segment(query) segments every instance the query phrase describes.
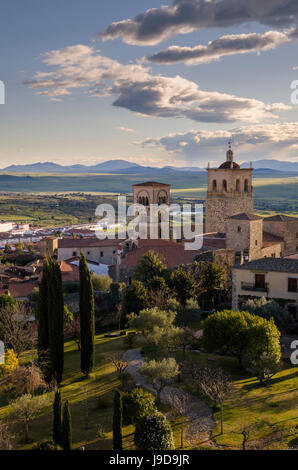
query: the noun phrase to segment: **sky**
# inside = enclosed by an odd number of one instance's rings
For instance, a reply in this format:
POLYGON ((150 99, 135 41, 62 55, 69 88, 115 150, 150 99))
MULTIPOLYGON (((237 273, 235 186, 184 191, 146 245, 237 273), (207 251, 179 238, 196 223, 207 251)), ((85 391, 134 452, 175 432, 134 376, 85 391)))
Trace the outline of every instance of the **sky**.
POLYGON ((145 165, 158 166, 205 166, 209 163, 221 163, 225 158, 228 142, 232 136, 235 159, 239 162, 264 159, 298 161, 298 106, 292 99, 291 83, 298 79, 297 39, 298 35, 298 0, 118 0, 11 0, 1 5, 0 51, 0 79, 5 85, 5 104, 0 106, 0 169, 9 165, 50 161, 65 165, 81 163, 89 166, 111 159, 123 159, 145 165))

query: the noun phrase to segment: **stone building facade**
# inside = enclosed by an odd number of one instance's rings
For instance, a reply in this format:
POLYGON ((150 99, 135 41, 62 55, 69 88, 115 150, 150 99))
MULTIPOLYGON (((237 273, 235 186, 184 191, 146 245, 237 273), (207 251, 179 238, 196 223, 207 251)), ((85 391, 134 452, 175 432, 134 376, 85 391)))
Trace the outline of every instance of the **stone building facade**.
POLYGON ((168 208, 170 204, 170 185, 156 182, 145 182, 143 183, 133 185, 133 192, 134 204, 140 204, 146 207, 146 215, 144 219, 143 218, 138 228, 140 232, 142 223, 144 226, 144 233, 147 233, 147 238, 170 238, 169 225, 167 224, 163 224, 168 233, 161 233, 162 212, 168 212, 168 208), (153 205, 160 207, 160 212, 154 213, 152 206, 153 205))
POLYGON ((284 241, 284 245, 283 254, 284 256, 288 255, 293 254, 298 251, 298 218, 288 216, 279 214, 274 216, 264 218, 263 224, 264 230, 276 236, 281 237, 284 241))
POLYGON ((254 208, 252 180, 253 168, 245 169, 241 168, 234 160, 234 156, 233 151, 229 148, 226 161, 219 168, 215 169, 208 168, 208 184, 206 204, 206 232, 225 232, 227 219, 232 216, 243 212, 252 213, 254 208))

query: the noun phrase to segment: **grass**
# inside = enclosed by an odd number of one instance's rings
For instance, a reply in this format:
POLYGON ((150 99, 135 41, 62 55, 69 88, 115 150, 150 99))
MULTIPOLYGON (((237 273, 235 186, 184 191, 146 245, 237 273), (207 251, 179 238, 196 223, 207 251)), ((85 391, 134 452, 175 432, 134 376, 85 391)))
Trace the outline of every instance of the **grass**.
MULTIPOLYGON (((112 422, 114 390, 119 387, 120 383, 113 365, 107 359, 107 354, 117 351, 123 351, 127 349, 123 341, 123 337, 106 338, 102 335, 96 335, 96 366, 93 374, 87 379, 80 373, 80 354, 74 342, 65 342, 65 363, 63 381, 61 385, 62 399, 69 399, 72 418, 73 444, 74 449, 84 446, 88 450, 113 450, 112 433, 112 422), (107 408, 98 407, 98 397, 107 397, 111 405, 107 408), (105 434, 104 438, 97 437, 99 425, 105 434)), ((51 439, 52 435, 52 404, 54 397, 54 392, 47 392, 49 403, 42 414, 31 423, 29 429, 30 442, 24 443, 21 423, 15 423, 13 429, 17 436, 17 449, 24 450, 29 450, 35 442, 51 439)), ((134 432, 134 425, 123 426, 123 442, 124 450, 135 450, 133 438, 134 432)), ((0 421, 7 416, 9 409, 6 396, 2 393, 0 397, 0 421)), ((175 441, 178 449, 180 443, 180 425, 179 420, 171 420, 175 441)), ((29 362, 33 355, 27 354, 22 357, 21 362, 29 362)), ((167 411, 164 407, 163 411, 167 411)))
MULTIPOLYGON (((262 387, 255 378, 238 369, 237 362, 234 358, 205 353, 197 354, 187 353, 186 357, 203 365, 216 365, 222 367, 230 376, 233 383, 234 392, 224 406, 224 434, 220 436, 220 413, 215 411, 216 427, 213 433, 215 443, 228 449, 236 449, 241 447, 241 426, 255 423, 252 439, 264 439, 277 433, 283 433, 278 442, 270 445, 276 448, 287 448, 296 442, 298 431, 298 369, 287 365, 273 378, 270 387, 262 387)), ((74 448, 84 447, 91 450, 112 450, 112 407, 114 391, 120 383, 113 365, 107 359, 107 354, 116 351, 123 351, 127 349, 122 337, 106 338, 102 335, 96 335, 96 366, 93 374, 87 379, 83 377, 79 369, 81 355, 72 341, 65 344, 65 365, 63 381, 61 387, 63 400, 69 399, 72 415, 74 448), (98 397, 106 397, 111 404, 106 408, 99 408, 98 397), (97 436, 99 425, 105 434, 104 439, 97 436)), ((49 403, 42 414, 30 424, 30 443, 22 442, 22 427, 19 422, 13 426, 18 438, 17 449, 30 449, 35 441, 51 439, 52 425, 52 412, 53 392, 48 392, 49 403)), ((126 450, 134 450, 133 434, 134 426, 123 426, 123 445, 126 450)), ((169 418, 172 426, 176 447, 180 449, 180 419, 172 418, 170 414, 169 418)), ((6 417, 9 410, 6 396, 2 393, 0 397, 0 420, 6 417)), ((29 353, 22 357, 22 362, 27 362, 33 358, 29 353)), ((169 415, 170 407, 162 405, 161 410, 169 415)), ((148 350, 145 354, 149 360, 155 353, 148 350)), ((186 387, 191 393, 196 394, 196 390, 186 387)), ((181 353, 176 353, 177 360, 181 359, 181 353)), ((189 449, 187 442, 184 449, 189 449)))
MULTIPOLYGON (((84 445, 88 449, 107 450, 112 449, 112 412, 113 392, 120 384, 113 365, 106 358, 109 352, 125 350, 122 338, 105 338, 101 335, 96 335, 96 366, 93 374, 87 379, 83 377, 79 369, 80 365, 80 354, 75 344, 71 342, 65 344, 65 366, 63 380, 61 387, 63 400, 69 399, 71 409, 74 449, 84 445), (102 409, 98 408, 97 401, 100 396, 109 397, 111 404, 110 408, 102 409), (106 439, 96 438, 99 424, 106 434, 106 439), (88 419, 87 416, 87 405, 88 407, 88 419)), ((22 426, 16 423, 15 428, 20 438, 18 448, 23 449, 31 448, 33 442, 47 439, 51 439, 52 425, 52 410, 53 392, 49 392, 50 405, 46 408, 44 413, 30 424, 30 443, 26 444, 21 442, 22 426)), ((125 450, 133 448, 133 434, 134 428, 126 425, 123 430, 125 450)), ((6 399, 2 396, 0 400, 0 419, 5 417, 9 410, 6 399)))
MULTIPOLYGON (((249 375, 244 371, 239 370, 236 358, 220 356, 213 354, 201 353, 200 355, 188 353, 188 359, 209 366, 217 365, 224 369, 231 378, 233 385, 233 393, 224 405, 224 434, 220 436, 220 412, 215 412, 216 427, 213 432, 213 438, 216 444, 229 448, 240 448, 242 440, 241 429, 243 425, 254 425, 251 435, 251 440, 262 439, 265 443, 267 438, 281 432, 278 443, 269 444, 275 448, 288 448, 292 443, 294 437, 298 438, 298 368, 290 365, 283 364, 283 369, 273 377, 269 387, 263 387, 256 378, 249 375)), ((197 391, 189 389, 193 394, 197 391)))

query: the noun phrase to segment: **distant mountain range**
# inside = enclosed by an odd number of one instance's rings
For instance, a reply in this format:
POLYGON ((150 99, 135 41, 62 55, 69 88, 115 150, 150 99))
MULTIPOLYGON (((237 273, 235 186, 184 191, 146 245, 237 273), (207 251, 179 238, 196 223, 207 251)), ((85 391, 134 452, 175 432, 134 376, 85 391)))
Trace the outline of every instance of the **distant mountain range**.
MULTIPOLYGON (((160 168, 140 165, 136 163, 132 163, 125 160, 110 160, 108 161, 91 166, 80 165, 80 164, 65 166, 50 162, 41 162, 33 164, 17 165, 12 165, 0 170, 1 172, 24 173, 107 173, 130 174, 159 173, 192 172, 204 172, 205 168, 193 167, 181 167, 167 166, 160 168)), ((288 162, 276 160, 261 160, 252 162, 255 170, 268 170, 274 173, 279 172, 298 172, 298 162, 288 162)), ((248 168, 251 164, 247 162, 241 165, 244 168, 248 168)))

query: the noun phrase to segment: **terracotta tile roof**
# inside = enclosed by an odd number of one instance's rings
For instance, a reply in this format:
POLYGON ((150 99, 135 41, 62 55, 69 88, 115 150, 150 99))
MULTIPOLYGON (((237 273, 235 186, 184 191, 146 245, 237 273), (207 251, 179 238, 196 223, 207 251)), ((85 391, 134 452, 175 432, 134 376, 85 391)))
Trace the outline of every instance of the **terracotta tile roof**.
POLYGON ((185 250, 183 244, 169 245, 165 245, 163 244, 159 245, 155 244, 152 246, 144 246, 133 251, 128 253, 122 261, 120 267, 136 267, 138 264, 142 256, 149 252, 151 250, 160 255, 169 269, 172 269, 180 265, 185 264, 191 264, 195 256, 199 254, 199 251, 195 250, 185 250))
POLYGON ((177 246, 177 242, 173 241, 174 240, 159 239, 153 240, 155 239, 138 239, 137 242, 139 248, 144 247, 148 247, 148 246, 152 247, 157 246, 177 246))
POLYGON ((233 216, 229 217, 229 219, 244 220, 261 220, 264 218, 262 217, 252 213, 240 213, 242 214, 237 214, 233 216))
POLYGON ((6 289, 0 288, 0 295, 4 294, 8 291, 11 296, 15 298, 21 298, 28 297, 28 296, 34 289, 34 288, 38 287, 38 283, 36 282, 19 282, 17 283, 11 283, 8 285, 8 289, 6 289))
POLYGON ((284 240, 281 238, 268 232, 264 231, 263 234, 263 247, 266 247, 278 244, 283 243, 284 240))
POLYGON ((133 185, 133 187, 138 186, 155 187, 161 186, 165 187, 169 187, 172 185, 157 182, 149 181, 150 182, 138 183, 133 185))
POLYGON ((58 247, 59 249, 64 248, 79 248, 98 247, 113 246, 117 246, 122 242, 125 240, 121 239, 110 239, 100 240, 97 238, 77 239, 69 238, 71 239, 65 238, 63 239, 59 239, 58 243, 58 247))
POLYGON ((298 222, 298 218, 296 217, 287 216, 282 214, 278 214, 276 215, 264 218, 265 221, 282 222, 294 221, 298 222))
MULTIPOLYGON (((61 261, 59 262, 62 278, 62 282, 78 282, 79 280, 79 267, 73 264, 71 264, 65 261, 61 261)), ((42 278, 42 273, 41 271, 38 278, 38 282, 40 282, 42 278)))

